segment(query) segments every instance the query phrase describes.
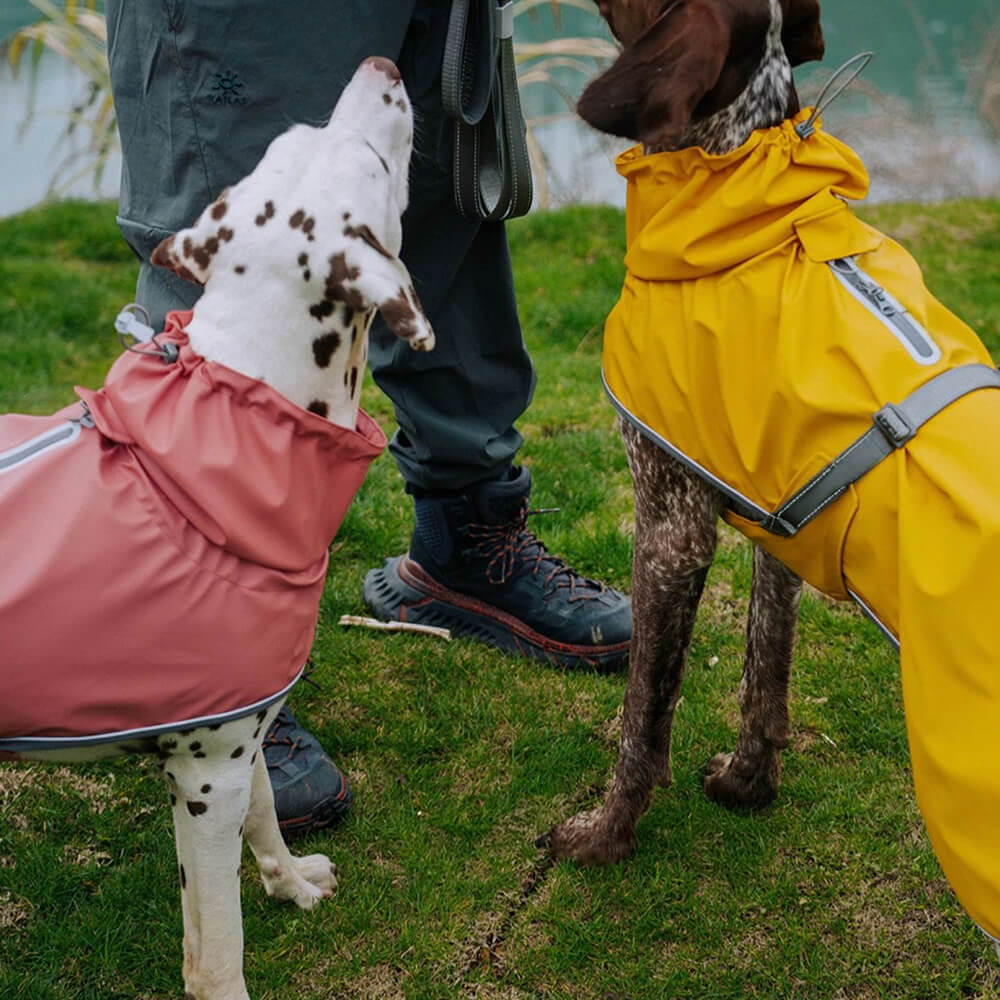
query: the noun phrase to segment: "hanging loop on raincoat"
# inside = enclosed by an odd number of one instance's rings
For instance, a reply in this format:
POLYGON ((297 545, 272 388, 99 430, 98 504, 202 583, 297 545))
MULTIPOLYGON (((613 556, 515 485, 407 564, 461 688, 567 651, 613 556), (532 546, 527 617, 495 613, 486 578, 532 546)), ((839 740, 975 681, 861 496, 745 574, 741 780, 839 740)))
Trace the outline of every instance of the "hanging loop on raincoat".
POLYGON ((866 51, 854 56, 835 70, 817 98, 814 109, 809 118, 795 126, 795 130, 801 139, 806 139, 814 133, 816 120, 865 69, 874 57, 874 52, 866 51), (850 69, 856 62, 858 65, 833 93, 828 98, 826 95, 837 79, 850 69))
POLYGON ((156 339, 156 334, 149 324, 150 316, 147 310, 140 304, 133 302, 123 307, 116 318, 114 325, 121 346, 126 350, 135 353, 159 356, 164 363, 170 364, 176 361, 179 355, 178 347, 171 343, 160 344, 156 339), (136 347, 135 343, 150 343, 155 346, 153 350, 146 350, 136 347), (132 337, 131 343, 126 337, 132 337))

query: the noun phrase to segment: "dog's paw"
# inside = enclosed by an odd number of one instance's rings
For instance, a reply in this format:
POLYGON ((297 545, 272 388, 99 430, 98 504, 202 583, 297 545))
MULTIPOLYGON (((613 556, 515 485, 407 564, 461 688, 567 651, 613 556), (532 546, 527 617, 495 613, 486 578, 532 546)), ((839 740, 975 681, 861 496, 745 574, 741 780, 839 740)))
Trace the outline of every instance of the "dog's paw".
POLYGON ((336 868, 325 855, 315 854, 303 857, 290 857, 283 863, 272 857, 261 858, 260 863, 261 876, 268 895, 280 901, 292 900, 302 909, 310 909, 322 899, 330 896, 337 883, 336 868))
POLYGON ((546 837, 539 838, 538 845, 548 847, 554 859, 571 859, 582 865, 605 865, 617 863, 632 853, 635 847, 634 831, 609 822, 605 809, 601 808, 579 813, 553 829, 546 837))
POLYGON ((765 762, 760 766, 754 766, 745 761, 739 761, 733 753, 719 753, 709 761, 704 770, 703 787, 706 795, 714 801, 728 808, 737 809, 756 809, 765 807, 775 799, 779 783, 779 761, 776 755, 772 761, 765 762))
POLYGON ((338 884, 336 867, 325 855, 319 854, 293 858, 299 874, 303 879, 321 891, 324 896, 329 896, 338 884))

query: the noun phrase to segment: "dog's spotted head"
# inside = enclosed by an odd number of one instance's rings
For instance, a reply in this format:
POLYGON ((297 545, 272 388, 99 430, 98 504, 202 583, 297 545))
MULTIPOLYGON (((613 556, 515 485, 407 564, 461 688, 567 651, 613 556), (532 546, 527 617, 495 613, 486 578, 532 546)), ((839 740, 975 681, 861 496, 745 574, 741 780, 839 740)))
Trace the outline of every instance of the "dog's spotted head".
POLYGON ((254 171, 208 206, 193 225, 164 240, 152 254, 152 263, 174 270, 180 277, 206 286, 195 313, 203 309, 217 316, 225 308, 235 320, 299 324, 308 316, 318 336, 331 316, 341 327, 367 326, 364 318, 378 308, 392 330, 417 350, 431 350, 435 338, 399 256, 402 239, 401 218, 408 198, 408 172, 413 133, 413 112, 397 68, 387 59, 372 57, 364 61, 346 86, 326 126, 295 125, 272 142, 254 171))
MULTIPOLYGON (((822 58, 824 49, 819 0, 597 0, 599 11, 622 46, 622 54, 612 66, 586 88, 577 106, 582 118, 598 130, 643 142, 648 147, 660 149, 675 148, 692 123, 706 120, 741 99, 751 100, 748 89, 767 57, 772 39, 787 76, 787 85, 779 91, 785 115, 799 109, 788 67, 822 58)), ((768 83, 763 81, 757 95, 758 100, 768 83)))

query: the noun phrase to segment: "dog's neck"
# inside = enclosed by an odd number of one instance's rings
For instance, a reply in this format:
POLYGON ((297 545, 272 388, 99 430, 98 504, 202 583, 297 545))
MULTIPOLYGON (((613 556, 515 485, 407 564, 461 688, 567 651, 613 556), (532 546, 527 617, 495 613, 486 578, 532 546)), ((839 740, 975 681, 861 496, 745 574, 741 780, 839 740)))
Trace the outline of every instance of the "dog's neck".
POLYGON ((798 110, 798 100, 794 87, 791 67, 782 43, 783 14, 778 0, 770 0, 771 18, 763 56, 747 85, 737 98, 727 106, 705 118, 692 121, 675 148, 700 147, 710 154, 716 155, 728 153, 743 144, 756 129, 774 126, 798 110))
POLYGON ((367 361, 368 331, 375 311, 353 311, 345 303, 336 303, 333 313, 320 323, 300 310, 248 311, 230 294, 221 294, 210 280, 187 328, 192 348, 200 355, 263 382, 299 406, 344 427, 355 429, 360 401, 361 383, 367 361))

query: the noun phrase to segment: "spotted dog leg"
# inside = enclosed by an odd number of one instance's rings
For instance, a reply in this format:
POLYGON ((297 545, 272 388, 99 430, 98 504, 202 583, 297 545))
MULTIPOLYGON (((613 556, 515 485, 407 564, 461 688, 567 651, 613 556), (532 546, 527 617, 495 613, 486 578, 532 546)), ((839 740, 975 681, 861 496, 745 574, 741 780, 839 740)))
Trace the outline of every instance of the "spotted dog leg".
POLYGON ((325 855, 317 854, 297 858, 290 854, 281 835, 274 807, 273 794, 262 753, 256 759, 253 768, 251 800, 246 822, 246 838, 256 858, 267 893, 277 900, 293 900, 301 909, 310 909, 323 898, 330 896, 337 883, 335 867, 325 855))
POLYGON ((774 800, 780 780, 780 752, 788 743, 788 686, 802 580, 761 548, 755 548, 753 579, 747 628, 747 641, 743 674, 739 691, 742 718, 736 752, 718 754, 710 760, 705 770, 704 790, 709 797, 729 807, 761 807, 774 800))
POLYGON ((634 849, 636 824, 648 806, 654 785, 669 785, 672 779, 669 759, 672 719, 677 702, 697 607, 716 544, 716 521, 720 507, 719 494, 627 424, 622 426, 635 487, 636 541, 633 574, 633 632, 619 758, 614 777, 602 807, 576 815, 551 832, 550 845, 555 857, 569 857, 583 863, 614 863, 634 849))
POLYGON ((184 927, 184 953, 183 974, 187 1000, 249 1000, 243 977, 243 940, 239 873, 242 850, 242 833, 250 801, 253 771, 262 733, 280 705, 215 728, 204 727, 160 738, 159 750, 170 793, 180 877, 184 927))

